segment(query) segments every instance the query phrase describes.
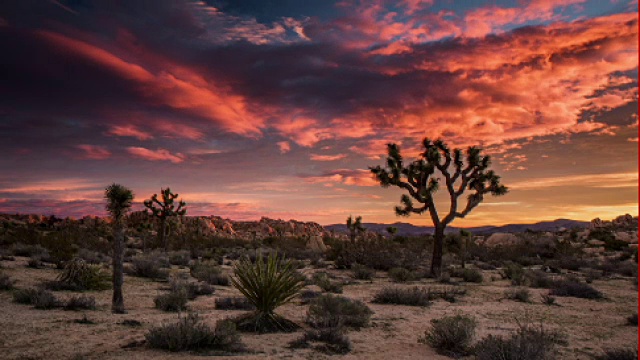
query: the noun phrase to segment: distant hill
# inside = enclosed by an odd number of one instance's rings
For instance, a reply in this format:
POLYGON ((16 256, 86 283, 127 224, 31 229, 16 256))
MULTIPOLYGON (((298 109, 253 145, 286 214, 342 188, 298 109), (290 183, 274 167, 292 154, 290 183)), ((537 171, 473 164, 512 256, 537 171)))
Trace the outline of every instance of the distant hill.
MULTIPOLYGON (((533 231, 556 231, 561 228, 569 229, 574 228, 586 228, 590 222, 565 219, 556 219, 558 220, 540 222, 533 224, 511 224, 500 226, 488 226, 465 228, 464 229, 478 235, 486 235, 498 232, 520 233, 528 230, 533 231)), ((430 226, 418 226, 407 223, 398 222, 391 224, 363 223, 363 226, 369 231, 387 235, 386 229, 391 226, 398 228, 397 235, 404 236, 414 236, 434 233, 434 228, 430 226)), ((328 231, 347 232, 347 228, 345 224, 331 224, 323 227, 328 231)), ((457 232, 462 228, 454 227, 448 227, 445 233, 453 233, 457 232)))

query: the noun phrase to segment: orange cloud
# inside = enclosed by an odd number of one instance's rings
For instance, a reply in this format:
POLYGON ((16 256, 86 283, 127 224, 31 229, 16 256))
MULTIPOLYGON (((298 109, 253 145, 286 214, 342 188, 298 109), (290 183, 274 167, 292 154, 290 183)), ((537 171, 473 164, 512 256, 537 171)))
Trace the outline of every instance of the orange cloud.
POLYGON ((128 147, 127 150, 128 152, 136 157, 151 161, 169 161, 173 163, 180 163, 184 161, 184 155, 180 153, 172 154, 168 150, 162 149, 152 150, 141 147, 128 147))
POLYGON ((279 149, 282 154, 289 152, 291 149, 289 142, 285 141, 281 141, 276 143, 279 149))
POLYGON ((325 173, 319 176, 308 176, 304 177, 304 180, 309 183, 320 184, 332 184, 334 183, 347 185, 368 187, 379 186, 379 183, 374 178, 369 170, 336 169, 325 173))
POLYGON ((146 140, 154 138, 152 135, 139 129, 132 125, 114 125, 108 132, 108 134, 117 136, 128 137, 134 137, 140 140, 146 140))
POLYGON ((315 154, 311 154, 310 156, 310 160, 315 161, 334 161, 338 160, 343 159, 347 156, 346 154, 326 155, 315 154))
POLYGON ((106 149, 105 147, 85 144, 82 144, 75 147, 85 152, 82 154, 82 158, 88 159, 101 160, 109 158, 111 156, 111 152, 106 149))

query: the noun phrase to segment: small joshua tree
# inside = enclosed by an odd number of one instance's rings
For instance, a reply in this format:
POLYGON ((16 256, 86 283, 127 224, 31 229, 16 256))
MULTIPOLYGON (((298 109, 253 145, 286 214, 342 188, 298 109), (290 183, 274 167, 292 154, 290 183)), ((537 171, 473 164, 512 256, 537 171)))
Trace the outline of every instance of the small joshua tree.
POLYGON ((469 147, 464 154, 462 150, 458 149, 450 150, 442 140, 431 141, 427 137, 423 141, 424 150, 418 159, 408 164, 404 164, 399 147, 395 144, 388 144, 387 166, 383 168, 379 166, 369 168, 383 187, 387 187, 393 185, 408 191, 409 195, 404 194, 401 198, 402 205, 395 208, 396 214, 402 216, 408 216, 413 213, 420 214, 428 211, 435 228, 434 239, 434 246, 431 265, 431 273, 437 277, 441 273, 444 233, 446 227, 456 218, 463 218, 482 202, 486 193, 497 196, 506 194, 508 189, 500 183, 500 178, 492 170, 488 170, 491 163, 490 156, 481 156, 481 149, 474 147, 469 147), (436 208, 434 196, 440 185, 440 178, 435 177, 436 171, 444 176, 444 184, 449 194, 450 206, 446 216, 440 217, 436 208), (466 205, 462 211, 458 211, 458 199, 466 190, 473 191, 468 197, 466 205), (414 200, 422 205, 414 206, 414 200))
POLYGON ((113 264, 113 286, 112 313, 125 313, 122 289, 124 276, 123 275, 123 264, 125 233, 125 223, 124 219, 127 212, 130 210, 134 196, 131 190, 121 185, 114 183, 105 189, 106 210, 109 212, 113 220, 113 233, 114 237, 112 258, 113 264))
POLYGON ((398 228, 396 227, 390 226, 386 228, 387 233, 389 234, 390 238, 394 238, 396 233, 398 232, 398 228))
POLYGON ((171 192, 170 188, 165 189, 161 189, 161 200, 158 199, 158 195, 154 194, 150 199, 144 201, 144 206, 150 210, 151 210, 153 216, 159 219, 160 223, 158 234, 159 243, 164 246, 165 251, 168 251, 168 240, 166 232, 167 228, 167 219, 174 216, 182 216, 186 214, 186 203, 180 199, 178 202, 177 209, 174 200, 179 196, 171 192))
POLYGON ((356 217, 355 220, 350 215, 349 217, 346 221, 346 224, 349 231, 349 234, 351 242, 355 242, 356 235, 359 233, 364 233, 365 229, 362 224, 362 217, 360 216, 356 217))

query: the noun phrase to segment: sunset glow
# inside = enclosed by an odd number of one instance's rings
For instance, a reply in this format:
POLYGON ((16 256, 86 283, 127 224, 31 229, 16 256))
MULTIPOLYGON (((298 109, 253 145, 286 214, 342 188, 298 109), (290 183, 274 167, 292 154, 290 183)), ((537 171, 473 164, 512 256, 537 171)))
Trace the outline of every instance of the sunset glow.
POLYGON ((383 165, 387 142, 399 144, 406 159, 417 155, 422 137, 441 138, 452 147, 481 146, 493 159, 492 167, 511 190, 506 196, 487 199, 466 218, 455 221, 457 227, 535 222, 563 218, 586 220, 638 213, 638 7, 634 0, 420 1, 300 1, 181 1, 131 2, 62 1, 8 2, 0 3, 0 45, 3 49, 0 107, 0 167, 0 212, 67 216, 104 215, 103 188, 116 181, 134 190, 137 211, 142 209, 142 201, 168 185, 188 203, 187 215, 216 215, 237 220, 251 220, 265 217, 314 221, 323 224, 342 223, 350 215, 361 215, 364 222, 406 222, 431 226, 428 215, 397 218, 393 210, 402 192, 396 188, 382 189, 371 176, 367 166, 383 165))

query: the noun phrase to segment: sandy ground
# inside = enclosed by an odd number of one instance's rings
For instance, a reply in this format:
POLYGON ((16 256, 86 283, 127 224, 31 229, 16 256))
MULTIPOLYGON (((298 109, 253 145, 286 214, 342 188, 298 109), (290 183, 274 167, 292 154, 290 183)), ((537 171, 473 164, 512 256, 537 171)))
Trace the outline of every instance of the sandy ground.
MULTIPOLYGON (((600 301, 563 297, 558 299, 559 306, 546 306, 540 302, 540 294, 548 292, 543 289, 531 289, 533 303, 526 304, 504 299, 504 292, 510 285, 494 271, 484 271, 485 282, 481 284, 463 284, 469 293, 453 304, 440 300, 426 308, 392 305, 380 305, 370 303, 374 293, 390 283, 384 272, 378 272, 373 282, 359 281, 344 287, 344 296, 365 301, 374 313, 371 327, 347 333, 353 344, 353 351, 341 357, 345 359, 449 359, 436 353, 433 349, 417 342, 431 320, 445 315, 458 313, 474 315, 479 323, 477 338, 490 334, 507 334, 517 327, 516 319, 528 318, 535 323, 543 321, 547 327, 562 330, 568 337, 569 345, 561 348, 561 359, 588 359, 608 348, 637 346, 637 328, 626 324, 626 317, 637 311, 637 291, 629 278, 606 279, 594 281, 593 286, 604 293, 607 299, 600 301)), ((130 348, 122 347, 143 339, 148 329, 164 322, 174 322, 178 316, 174 313, 166 313, 154 308, 153 300, 167 284, 144 279, 126 276, 124 290, 127 314, 115 315, 110 312, 111 291, 85 292, 97 298, 98 310, 78 312, 59 310, 35 310, 31 306, 12 303, 12 292, 0 292, 0 359, 201 359, 202 355, 186 353, 172 353, 151 349, 143 345, 130 348), (142 327, 130 327, 121 324, 124 319, 134 319, 143 323, 142 327), (73 322, 85 315, 96 324, 81 324, 73 322)), ((249 352, 220 358, 239 359, 323 359, 333 357, 307 349, 288 349, 287 343, 301 335, 302 330, 291 334, 241 334, 249 352)), ((53 269, 31 269, 26 267, 27 258, 17 258, 17 261, 2 261, 3 272, 17 281, 15 287, 24 288, 34 286, 44 280, 53 280, 60 271, 53 269)), ((217 287, 214 295, 200 297, 189 303, 190 309, 199 313, 206 323, 214 325, 217 320, 241 314, 243 311, 224 311, 214 309, 214 297, 240 294, 231 287, 217 287)), ((279 313, 300 324, 304 323, 307 306, 295 302, 278 309, 279 313)), ((430 280, 422 280, 404 286, 419 285, 442 286, 430 280)), ((55 293, 58 298, 65 299, 75 294, 67 291, 55 293)), ((338 277, 348 278, 350 272, 331 270, 338 277)), ((189 271, 174 266, 173 273, 189 271)))

